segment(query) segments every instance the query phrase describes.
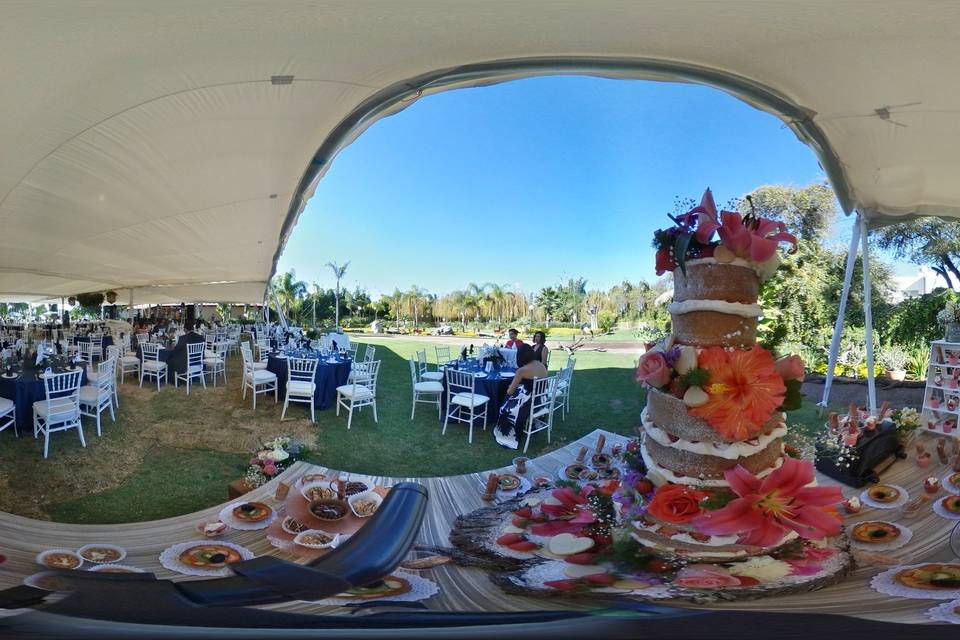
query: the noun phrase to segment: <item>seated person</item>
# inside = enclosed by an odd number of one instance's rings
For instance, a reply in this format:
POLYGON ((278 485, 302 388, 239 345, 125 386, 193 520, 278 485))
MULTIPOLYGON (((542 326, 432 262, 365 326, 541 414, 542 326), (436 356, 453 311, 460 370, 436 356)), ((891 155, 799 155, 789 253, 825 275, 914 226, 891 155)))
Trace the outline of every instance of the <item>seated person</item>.
POLYGON ((176 373, 183 374, 187 372, 188 360, 188 355, 187 344, 205 343, 204 337, 194 331, 195 327, 194 322, 188 319, 184 322, 186 333, 179 338, 168 359, 168 365, 170 369, 176 373))
POLYGON ((546 366, 548 361, 549 350, 546 346, 545 341, 545 333, 542 331, 538 331, 534 333, 532 340, 532 347, 538 360, 546 366))
POLYGON ((518 331, 514 328, 508 329, 508 336, 509 338, 505 345, 507 349, 508 348, 517 349, 520 345, 525 344, 518 337, 518 331))
POLYGON ((521 343, 517 350, 517 361, 518 369, 508 388, 507 397, 500 409, 496 426, 493 431, 497 443, 506 448, 517 449, 519 435, 528 422, 532 398, 533 384, 533 379, 547 377, 548 373, 543 364, 536 358, 533 348, 528 345, 521 343))

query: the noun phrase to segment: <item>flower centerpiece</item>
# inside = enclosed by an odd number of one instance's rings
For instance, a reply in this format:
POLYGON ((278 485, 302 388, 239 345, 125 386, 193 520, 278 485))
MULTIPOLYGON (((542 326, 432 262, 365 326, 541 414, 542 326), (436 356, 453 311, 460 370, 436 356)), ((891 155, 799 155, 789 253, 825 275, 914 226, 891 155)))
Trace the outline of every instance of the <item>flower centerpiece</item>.
POLYGON ((295 462, 301 459, 307 450, 304 444, 300 441, 287 436, 279 436, 264 443, 252 456, 246 469, 244 480, 251 489, 261 486, 284 471, 295 462))
POLYGON ((937 321, 945 326, 945 339, 949 342, 960 342, 960 310, 954 300, 948 300, 943 308, 936 314, 937 321))

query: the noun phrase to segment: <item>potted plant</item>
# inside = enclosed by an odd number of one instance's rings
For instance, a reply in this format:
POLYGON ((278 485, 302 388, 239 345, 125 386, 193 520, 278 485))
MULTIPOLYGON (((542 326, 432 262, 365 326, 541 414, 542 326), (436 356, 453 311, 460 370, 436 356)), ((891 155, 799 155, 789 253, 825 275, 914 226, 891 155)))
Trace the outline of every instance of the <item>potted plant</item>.
POLYGON ((904 349, 897 345, 890 345, 883 348, 880 354, 879 360, 886 370, 887 374, 892 380, 899 381, 904 381, 906 374, 906 366, 908 357, 904 349))
POLYGON ((105 297, 107 302, 112 305, 116 302, 117 298, 117 293, 112 290, 105 292, 105 297))
POLYGON ((68 299, 68 304, 71 306, 75 306, 77 303, 77 298, 71 295, 68 299))

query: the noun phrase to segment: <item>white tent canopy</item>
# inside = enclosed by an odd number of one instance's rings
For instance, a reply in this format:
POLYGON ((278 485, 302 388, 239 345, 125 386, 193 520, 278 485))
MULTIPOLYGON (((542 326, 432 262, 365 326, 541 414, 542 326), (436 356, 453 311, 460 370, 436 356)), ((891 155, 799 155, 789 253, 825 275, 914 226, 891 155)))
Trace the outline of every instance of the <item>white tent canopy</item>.
MULTIPOLYGON (((195 1, 5 1, 0 10, 0 296, 40 299, 91 291, 135 289, 136 303, 191 300, 259 303, 296 218, 335 154, 376 120, 433 91, 551 73, 588 73, 614 77, 700 82, 725 90, 784 120, 817 153, 846 211, 859 210, 875 224, 888 217, 918 214, 960 215, 959 86, 951 80, 960 65, 960 4, 951 2, 817 1, 588 2, 493 0, 473 4, 446 0, 393 2, 195 1)), ((757 141, 757 162, 763 162, 763 141, 757 141)))

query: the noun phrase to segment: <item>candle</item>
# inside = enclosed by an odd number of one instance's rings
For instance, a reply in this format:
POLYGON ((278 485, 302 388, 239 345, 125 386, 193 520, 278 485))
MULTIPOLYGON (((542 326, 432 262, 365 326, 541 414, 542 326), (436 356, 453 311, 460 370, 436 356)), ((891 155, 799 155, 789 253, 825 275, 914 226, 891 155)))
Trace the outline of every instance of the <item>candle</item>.
POLYGON ((940 438, 937 444, 937 453, 941 464, 948 464, 949 460, 947 456, 946 445, 947 443, 945 438, 940 438))
POLYGON ((499 480, 497 473, 492 473, 488 476, 484 494, 483 493, 482 499, 486 501, 490 501, 494 500, 499 480))
POLYGON ((290 488, 288 484, 284 482, 279 482, 276 488, 275 494, 275 498, 279 501, 283 501, 286 497, 288 493, 290 488))
POLYGON ((832 411, 829 415, 829 421, 830 429, 835 432, 839 430, 840 426, 838 413, 832 411))
POLYGON ((588 449, 586 446, 582 446, 579 451, 576 461, 579 462, 583 462, 588 451, 588 449))
POLYGON ((526 474, 526 463, 528 459, 525 457, 517 457, 513 461, 515 465, 515 472, 518 474, 526 474))
POLYGON ((596 449, 596 453, 602 453, 603 449, 605 445, 605 437, 602 433, 597 440, 596 449))

